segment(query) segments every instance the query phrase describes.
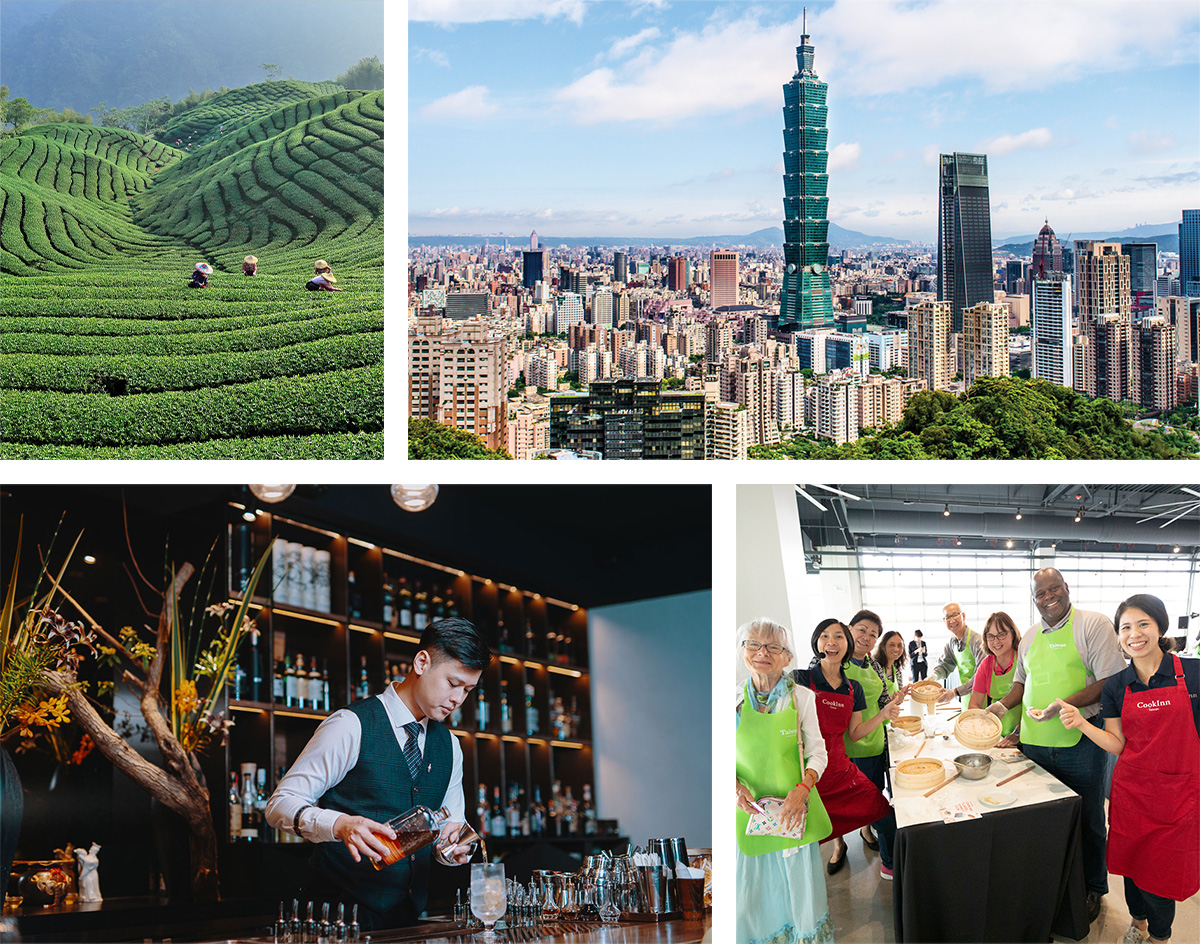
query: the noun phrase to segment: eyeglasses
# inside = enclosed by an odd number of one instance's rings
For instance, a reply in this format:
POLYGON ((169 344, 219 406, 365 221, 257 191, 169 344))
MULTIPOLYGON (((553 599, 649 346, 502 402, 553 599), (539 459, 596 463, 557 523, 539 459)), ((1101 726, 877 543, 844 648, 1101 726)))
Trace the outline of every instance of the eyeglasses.
POLYGON ((961 611, 953 613, 943 615, 943 621, 950 621, 961 617, 961 611))
POLYGON ((1065 589, 1064 585, 1060 583, 1037 592, 1034 595, 1035 601, 1042 602, 1048 595, 1058 595, 1061 591, 1065 589))
POLYGON ((760 649, 764 649, 770 656, 777 656, 784 652, 788 651, 786 647, 776 644, 763 644, 759 642, 751 640, 747 640, 742 643, 743 648, 750 653, 757 653, 760 649))
POLYGON ((986 640, 998 640, 1010 635, 1009 630, 999 630, 994 632, 985 633, 984 638, 986 640))

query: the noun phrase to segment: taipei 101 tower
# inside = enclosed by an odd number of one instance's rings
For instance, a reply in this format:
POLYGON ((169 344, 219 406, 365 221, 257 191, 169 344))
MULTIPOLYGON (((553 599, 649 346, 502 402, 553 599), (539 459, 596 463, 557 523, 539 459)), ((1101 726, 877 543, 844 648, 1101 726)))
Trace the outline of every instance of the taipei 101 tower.
POLYGON ((804 29, 797 51, 798 69, 790 82, 784 86, 784 255, 785 269, 777 327, 786 330, 800 330, 831 325, 833 320, 829 275, 827 270, 828 248, 827 148, 826 107, 827 85, 819 81, 813 69, 814 47, 809 44, 805 10, 804 29))

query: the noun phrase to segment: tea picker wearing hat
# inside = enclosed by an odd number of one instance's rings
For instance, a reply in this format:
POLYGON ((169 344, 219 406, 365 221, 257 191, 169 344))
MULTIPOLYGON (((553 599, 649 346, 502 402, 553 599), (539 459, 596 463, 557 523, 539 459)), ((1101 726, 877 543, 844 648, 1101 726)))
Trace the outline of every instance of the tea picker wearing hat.
POLYGON ((331 267, 327 261, 318 259, 314 266, 315 272, 314 277, 306 284, 305 288, 310 291, 342 291, 336 287, 336 278, 332 275, 331 267))
POLYGON ((214 271, 211 265, 201 262, 196 264, 188 284, 189 288, 204 288, 208 286, 208 278, 214 271))

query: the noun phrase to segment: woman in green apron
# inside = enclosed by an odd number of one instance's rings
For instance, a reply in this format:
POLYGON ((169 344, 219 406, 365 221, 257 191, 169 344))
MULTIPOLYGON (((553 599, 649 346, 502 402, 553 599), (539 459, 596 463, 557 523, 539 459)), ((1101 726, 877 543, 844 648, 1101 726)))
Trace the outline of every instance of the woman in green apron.
POLYGON ((902 671, 907 659, 902 638, 898 631, 887 631, 881 638, 874 655, 875 660, 882 671, 886 689, 889 698, 895 694, 903 684, 902 671))
POLYGON ((796 664, 790 631, 769 619, 758 619, 738 629, 739 679, 736 702, 737 901, 736 906, 736 939, 739 944, 758 944, 777 941, 833 942, 833 934, 818 843, 831 832, 830 820, 814 788, 826 767, 827 755, 812 691, 795 684, 785 671, 796 664), (750 814, 757 811, 757 800, 768 795, 785 799, 780 818, 785 827, 795 826, 805 816, 805 831, 800 839, 746 834, 750 814))
MULTIPOLYGON (((982 709, 1003 698, 1011 688, 1020 638, 1019 632, 1012 618, 1005 611, 998 611, 988 616, 983 633, 984 646, 988 653, 981 662, 974 676, 974 686, 968 707, 972 709, 982 709)), ((1013 736, 1020 720, 1020 712, 1007 712, 1002 719, 1002 735, 1006 738, 1013 736)), ((1010 744, 1017 743, 1014 737, 1010 744)))

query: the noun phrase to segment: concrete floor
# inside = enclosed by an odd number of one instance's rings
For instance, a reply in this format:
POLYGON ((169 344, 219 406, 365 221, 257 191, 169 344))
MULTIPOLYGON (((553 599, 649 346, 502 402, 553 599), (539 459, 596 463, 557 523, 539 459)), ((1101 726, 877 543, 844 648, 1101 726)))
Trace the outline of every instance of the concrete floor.
MULTIPOLYGON (((839 944, 862 942, 869 944, 892 944, 895 940, 893 927, 892 884, 880 877, 878 853, 867 849, 856 833, 847 837, 848 853, 847 864, 834 876, 826 876, 828 898, 831 916, 835 926, 835 941, 839 944)), ((1081 940, 1093 944, 1119 944, 1131 921, 1125 904, 1123 878, 1109 875, 1110 893, 1104 897, 1100 915, 1091 927, 1089 935, 1081 940)), ((1200 940, 1200 894, 1177 905, 1172 937, 1173 944, 1197 944, 1200 940)), ((821 846, 822 861, 827 863, 833 849, 833 842, 821 846)), ((1056 941, 1072 942, 1070 938, 1055 938, 1056 941)))

